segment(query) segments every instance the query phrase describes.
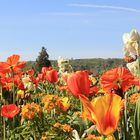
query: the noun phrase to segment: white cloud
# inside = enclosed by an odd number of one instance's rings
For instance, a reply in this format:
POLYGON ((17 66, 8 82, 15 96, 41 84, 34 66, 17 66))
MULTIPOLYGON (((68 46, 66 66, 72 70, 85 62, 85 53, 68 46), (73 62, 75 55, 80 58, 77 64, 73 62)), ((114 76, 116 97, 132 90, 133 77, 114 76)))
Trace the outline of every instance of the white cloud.
MULTIPOLYGON (((84 16, 86 14, 82 13, 77 13, 63 12, 53 12, 51 13, 47 13, 46 15, 57 16, 84 16)), ((45 15, 45 13, 43 14, 45 15)))
POLYGON ((70 4, 67 6, 80 7, 91 8, 95 8, 108 9, 120 10, 124 11, 133 12, 140 13, 140 10, 133 8, 123 7, 117 6, 103 5, 87 4, 78 4, 74 3, 76 4, 70 4))

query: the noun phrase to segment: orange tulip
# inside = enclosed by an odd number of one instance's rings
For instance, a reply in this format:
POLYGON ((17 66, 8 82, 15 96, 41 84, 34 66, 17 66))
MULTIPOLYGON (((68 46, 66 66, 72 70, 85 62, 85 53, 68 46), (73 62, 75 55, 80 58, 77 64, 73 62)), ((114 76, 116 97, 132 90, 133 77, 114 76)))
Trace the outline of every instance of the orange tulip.
POLYGON ((140 86, 140 82, 139 79, 135 78, 130 72, 127 68, 123 67, 119 67, 109 70, 102 75, 100 80, 101 82, 102 89, 105 90, 105 91, 110 93, 113 90, 119 92, 118 94, 123 97, 122 94, 129 89, 132 85, 136 85, 140 86))
POLYGON ((1 116, 8 118, 12 118, 19 113, 20 109, 14 104, 9 104, 7 105, 3 105, 1 109, 1 116))
POLYGON ((90 83, 91 83, 89 79, 88 74, 86 71, 78 71, 74 73, 68 75, 67 82, 66 80, 69 89, 71 92, 73 96, 77 97, 81 94, 83 94, 87 96, 90 94, 90 83))
POLYGON ((19 69, 24 67, 26 63, 24 62, 19 62, 20 56, 15 54, 16 55, 13 55, 9 57, 8 57, 6 62, 0 62, 0 72, 4 73, 9 72, 13 72, 11 71, 18 72, 19 70, 19 69))
POLYGON ((80 95, 80 100, 82 101, 84 108, 84 116, 93 122, 96 126, 99 133, 104 135, 108 135, 113 133, 117 128, 120 117, 121 105, 121 97, 115 94, 108 94, 104 96, 97 97, 90 102, 89 101, 84 95, 80 95))

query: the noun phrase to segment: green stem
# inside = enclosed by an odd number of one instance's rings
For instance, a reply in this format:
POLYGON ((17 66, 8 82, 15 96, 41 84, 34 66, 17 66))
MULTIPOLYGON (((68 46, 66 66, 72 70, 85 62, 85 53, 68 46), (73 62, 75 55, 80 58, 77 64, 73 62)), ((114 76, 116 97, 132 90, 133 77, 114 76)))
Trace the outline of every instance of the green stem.
POLYGON ((129 132, 128 126, 127 113, 127 98, 128 92, 125 93, 125 97, 124 110, 124 140, 128 140, 129 138, 129 134, 128 136, 129 132))
POLYGON ((34 139, 35 140, 37 140, 36 137, 35 133, 36 135, 35 131, 33 135, 34 139))
MULTIPOLYGON (((14 99, 16 98, 15 95, 15 90, 14 77, 14 72, 12 68, 12 80, 13 86, 12 87, 13 99, 13 103, 14 105, 16 100, 14 99)), ((15 118, 13 118, 13 123, 12 121, 13 130, 15 126, 15 118)))
POLYGON ((13 80, 13 86, 12 90, 13 94, 13 104, 15 104, 15 88, 14 81, 14 77, 13 80))
POLYGON ((3 103, 3 99, 2 90, 2 85, 0 83, 0 99, 3 103))
POLYGON ((117 129, 114 133, 115 134, 112 134, 113 139, 115 140, 119 140, 119 133, 117 129))
POLYGON ((80 108, 81 114, 83 111, 83 105, 81 101, 80 102, 80 108))
POLYGON ((6 140, 6 129, 5 118, 3 116, 3 140, 6 140))
MULTIPOLYGON (((140 56, 138 56, 137 60, 138 58, 138 77, 140 80, 140 56)), ((138 90, 140 90, 140 87, 138 87, 138 90)), ((140 81, 139 79, 139 83, 140 85, 140 81)))
POLYGON ((140 77, 140 56, 138 56, 137 60, 138 58, 138 73, 137 71, 138 74, 139 79, 140 77))

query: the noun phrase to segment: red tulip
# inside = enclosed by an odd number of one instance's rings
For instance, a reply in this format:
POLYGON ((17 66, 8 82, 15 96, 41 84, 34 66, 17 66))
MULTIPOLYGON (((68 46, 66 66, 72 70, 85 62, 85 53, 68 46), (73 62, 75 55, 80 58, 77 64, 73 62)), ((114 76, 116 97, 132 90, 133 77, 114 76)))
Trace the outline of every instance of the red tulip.
POLYGON ((34 74, 34 70, 32 69, 30 69, 26 71, 27 74, 31 76, 35 75, 34 74))
POLYGON ((54 83, 58 81, 58 74, 57 70, 56 70, 51 67, 42 67, 42 73, 45 78, 51 83, 54 83))
POLYGON ((44 79, 44 75, 41 73, 39 73, 37 77, 38 82, 42 82, 44 79))
POLYGON ((78 71, 76 72, 69 75, 68 74, 67 82, 66 80, 69 89, 71 92, 73 96, 77 97, 81 94, 83 94, 87 96, 90 94, 90 81, 88 75, 89 74, 85 71, 78 71))
POLYGON ((14 104, 10 104, 6 105, 3 105, 1 108, 1 116, 5 117, 6 118, 12 118, 19 113, 20 109, 14 104))
POLYGON ((50 83, 54 83, 58 81, 58 74, 57 70, 53 69, 52 70, 48 70, 46 73, 46 78, 50 83))
POLYGON ((52 70, 52 67, 42 67, 41 73, 42 72, 44 74, 46 74, 47 71, 52 70))

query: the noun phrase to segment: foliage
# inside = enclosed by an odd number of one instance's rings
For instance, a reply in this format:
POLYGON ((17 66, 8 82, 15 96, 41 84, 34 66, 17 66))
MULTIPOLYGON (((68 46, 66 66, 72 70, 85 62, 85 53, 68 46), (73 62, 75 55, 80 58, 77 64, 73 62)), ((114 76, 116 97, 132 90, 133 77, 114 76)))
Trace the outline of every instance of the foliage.
POLYGON ((135 130, 137 130, 136 135, 139 132, 139 113, 138 104, 136 108, 136 102, 139 96, 140 96, 139 91, 133 84, 137 84, 137 80, 133 76, 125 67, 120 67, 110 70, 101 75, 97 75, 96 77, 87 70, 86 71, 80 70, 66 75, 66 73, 61 75, 52 67, 50 68, 44 67, 41 72, 36 75, 33 69, 24 69, 24 74, 22 71, 24 62, 18 62, 20 56, 14 55, 8 58, 7 62, 1 62, 0 73, 1 76, 0 81, 1 84, 0 89, 1 100, 0 101, 1 110, 0 127, 2 131, 0 133, 0 138, 4 140, 26 140, 31 139, 38 140, 36 139, 45 140, 88 140, 93 139, 107 140, 129 139, 133 140, 135 137, 135 130), (112 128, 104 132, 104 128, 110 127, 110 123, 111 119, 114 122, 112 128), (121 96, 115 95, 124 90, 120 89, 125 89, 121 96), (107 91, 106 90, 114 89, 115 90, 107 91), (134 119, 134 111, 135 113, 135 122, 134 119), (95 126, 99 123, 102 125, 95 126), (69 75, 69 79, 65 78, 69 75), (112 97, 109 93, 112 92, 112 97), (124 105, 125 100, 127 104, 124 105), (114 117, 111 116, 115 113, 114 117), (104 119, 107 123, 103 122, 104 119), (9 62, 13 62, 10 65, 9 62), (101 112, 107 112, 105 113, 99 113, 101 112))
MULTIPOLYGON (((103 73, 105 71, 118 66, 125 66, 126 63, 125 63, 123 59, 119 58, 110 58, 106 59, 100 58, 90 58, 88 59, 71 59, 69 63, 70 63, 73 68, 74 71, 81 70, 88 70, 92 72, 96 75, 97 73, 97 75, 103 73)), ((27 63, 25 69, 26 70, 30 69, 31 68, 35 65, 35 62, 34 61, 30 62, 32 61, 28 62, 27 63)), ((51 63, 54 68, 58 69, 58 65, 56 60, 50 60, 51 63)))
POLYGON ((135 131, 135 133, 136 139, 140 139, 140 97, 137 101, 136 106, 134 117, 135 127, 134 125, 135 131))

